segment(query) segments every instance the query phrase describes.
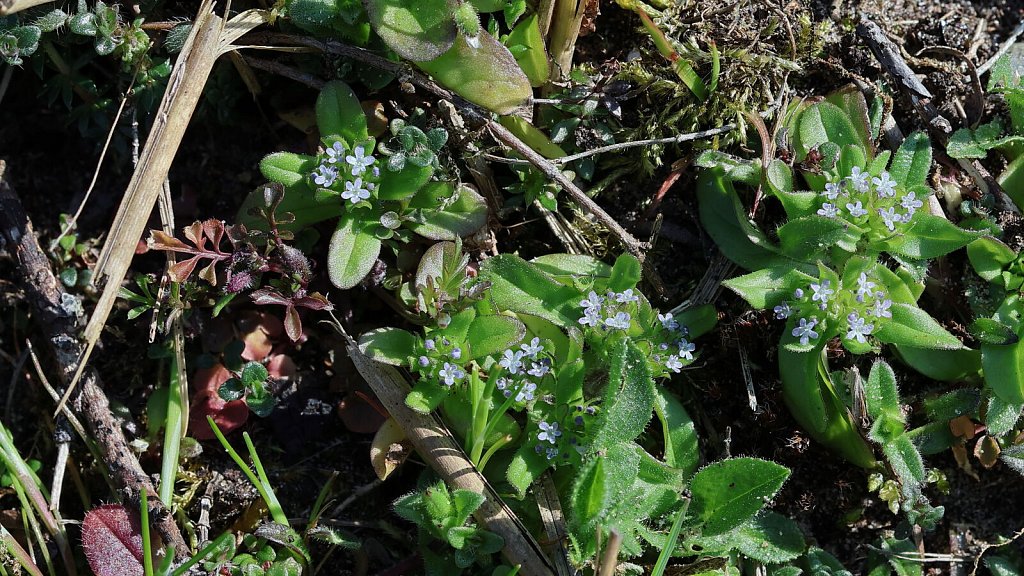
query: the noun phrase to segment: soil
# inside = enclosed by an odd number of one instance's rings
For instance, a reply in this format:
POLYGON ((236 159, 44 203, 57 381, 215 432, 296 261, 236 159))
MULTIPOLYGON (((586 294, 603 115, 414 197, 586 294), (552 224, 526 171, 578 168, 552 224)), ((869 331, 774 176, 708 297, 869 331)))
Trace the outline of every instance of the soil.
MULTIPOLYGON (((724 291, 717 300, 719 327, 701 340, 702 359, 666 385, 681 395, 697 423, 704 460, 746 455, 772 459, 792 469, 792 476, 771 507, 797 520, 808 538, 838 557, 854 574, 862 574, 868 545, 901 521, 867 488, 867 473, 838 460, 800 431, 782 404, 773 353, 781 328, 767 313, 752 312, 736 297, 724 291), (751 411, 741 363, 749 365, 758 407, 751 411)), ((243 429, 254 439, 285 509, 293 518, 308 518, 317 493, 335 473, 328 511, 359 487, 370 487, 344 510, 324 520, 355 534, 365 544, 358 553, 313 551, 314 557, 326 559, 320 574, 400 574, 392 566, 415 565, 415 530, 389 511, 391 501, 414 488, 423 466, 413 458, 378 487, 367 457, 375 411, 364 402, 342 421, 339 404, 359 405, 365 390, 332 331, 307 314, 308 340, 287 350, 299 368, 297 382, 284 390, 280 407, 267 419, 251 417, 243 429)), ((790 39, 783 26, 761 38, 756 27, 768 17, 805 14, 814 25, 837 13, 847 19, 826 34, 821 55, 799 58, 800 69, 785 76, 797 96, 823 95, 856 79, 887 81, 871 54, 852 32, 849 16, 862 12, 877 21, 907 53, 942 114, 957 119, 956 102, 967 103, 972 89, 950 57, 913 57, 923 47, 950 46, 983 63, 1024 16, 1024 2, 1013 0, 841 0, 730 2, 720 11, 680 0, 679 14, 690 14, 699 44, 714 40, 722 50, 737 46, 788 56, 790 39)), ((216 70, 219 101, 209 95, 186 137, 170 175, 178 227, 201 218, 233 219, 239 202, 261 181, 257 163, 270 150, 303 150, 307 136, 281 119, 278 112, 310 105, 316 92, 279 78, 261 78, 265 90, 255 99, 247 94, 226 60, 216 70)), ((64 104, 46 102, 44 81, 28 66, 17 71, 0 107, 0 158, 45 244, 59 232, 59 214, 75 212, 94 172, 107 126, 95 125, 84 133, 69 121, 64 104)), ((699 225, 694 194, 693 148, 669 145, 661 163, 611 183, 598 197, 599 204, 642 239, 656 233, 650 256, 667 289, 652 300, 667 309, 689 296, 718 251, 699 225), (681 176, 661 199, 654 199, 679 159, 681 176)), ((925 459, 949 479, 948 495, 930 487, 926 495, 946 512, 938 528, 923 539, 928 552, 948 553, 951 532, 969 531, 973 544, 966 552, 1022 529, 1024 498, 1021 477, 1001 465, 988 470, 974 462, 975 479, 963 471, 949 453, 925 459)), ((0 413, 19 446, 49 467, 53 453, 52 432, 38 425, 51 411, 32 371, 14 370, 34 329, 9 257, 0 259, 0 413)), ((95 363, 113 400, 124 407, 124 426, 132 439, 146 436, 146 401, 159 382, 148 355, 148 316, 129 322, 123 308, 113 315, 95 363)), ((199 518, 204 494, 210 498, 211 535, 229 527, 250 526, 261 511, 253 508, 258 496, 215 442, 202 442, 201 451, 187 460, 180 482, 191 487, 183 512, 194 521, 199 518)), ((576 61, 609 76, 620 70, 638 49, 650 57, 651 47, 628 12, 604 0, 593 32, 579 39, 576 61)), ((100 246, 132 172, 130 119, 124 118, 78 225, 79 237, 100 246)), ((533 213, 512 213, 496 232, 501 251, 531 255, 561 250, 559 242, 533 213)), ((400 321, 372 290, 358 289, 345 294, 330 291, 343 323, 351 333, 400 321)), ((110 498, 87 451, 79 444, 72 454, 96 502, 110 498)), ((622 103, 626 126, 658 105, 636 85, 622 103)), ((412 108, 419 97, 405 94, 394 84, 372 95, 389 110, 412 108)), ((201 338, 211 318, 198 310, 187 325, 190 356, 204 353, 201 338)), ((909 103, 896 99, 892 116, 905 133, 923 126, 909 103)), ((936 385, 907 371, 903 389, 917 400, 936 385)), ((163 256, 141 255, 133 265, 134 272, 159 274, 163 256)), ((963 258, 949 258, 943 276, 954 280, 966 274, 963 258)), ((767 108, 780 85, 751 96, 754 110, 767 108)), ((68 494, 61 508, 66 518, 81 518, 83 506, 68 494)), ((158 446, 140 457, 148 472, 159 472, 158 446)), ((1 489, 0 511, 18 508, 10 489, 1 489)), ((949 564, 927 564, 929 573, 949 573, 949 564)), ((758 154, 758 142, 738 142, 736 146, 758 154)), ((78 290, 88 310, 97 294, 78 290)), ((497 167, 500 185, 511 183, 511 175, 497 167)), ((837 369, 851 364, 850 357, 832 358, 837 369)), ((176 16, 191 17, 189 6, 177 6, 176 16)), ((609 166, 600 164, 594 182, 607 175, 609 166)), ((938 299, 929 293, 924 306, 934 306, 938 299)), ((722 83, 740 83, 739 71, 722 83)), ((665 125, 666 134, 688 130, 665 125)), ((92 250, 79 265, 96 259, 92 250)), ((323 241, 313 263, 323 257, 323 241)), ((639 151, 623 157, 638 161, 639 151)))

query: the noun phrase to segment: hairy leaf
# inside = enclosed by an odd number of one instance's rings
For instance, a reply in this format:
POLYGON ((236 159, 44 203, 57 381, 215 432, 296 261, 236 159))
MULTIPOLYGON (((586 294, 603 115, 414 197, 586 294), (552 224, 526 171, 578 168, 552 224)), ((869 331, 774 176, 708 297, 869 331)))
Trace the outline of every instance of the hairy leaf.
POLYGON ((771 498, 776 494, 790 474, 788 469, 772 462, 753 458, 734 458, 714 463, 697 472, 690 484, 694 513, 703 523, 702 533, 708 537, 726 532, 747 521, 760 511, 771 498))
POLYGON ((337 228, 332 237, 328 251, 328 270, 331 282, 336 286, 343 289, 352 288, 365 278, 374 266, 381 249, 381 240, 368 230, 351 214, 347 214, 339 220, 337 228))
POLYGON ((82 523, 82 542, 86 557, 93 572, 98 576, 140 576, 144 575, 143 564, 143 545, 141 527, 137 514, 121 505, 110 504, 100 506, 89 511, 85 516, 82 523))

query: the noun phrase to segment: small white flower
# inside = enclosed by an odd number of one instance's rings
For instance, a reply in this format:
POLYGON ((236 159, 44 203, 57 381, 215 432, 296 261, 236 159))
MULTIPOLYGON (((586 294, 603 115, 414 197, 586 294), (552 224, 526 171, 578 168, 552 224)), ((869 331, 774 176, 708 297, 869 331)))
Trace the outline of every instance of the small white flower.
POLYGON ((326 188, 332 186, 337 179, 338 175, 338 171, 336 167, 325 164, 321 164, 313 174, 314 181, 318 186, 326 188))
POLYGON ((875 301, 874 306, 870 313, 876 317, 892 318, 892 312, 889 310, 892 305, 892 301, 889 299, 881 299, 881 298, 875 301))
POLYGON ((354 151, 354 155, 349 155, 345 157, 345 162, 352 166, 351 171, 351 176, 358 176, 364 173, 370 166, 374 164, 375 160, 374 156, 370 155, 369 156, 365 155, 365 148, 361 145, 355 147, 354 151))
POLYGON ((363 200, 369 199, 371 195, 370 191, 366 188, 364 188, 362 178, 356 178, 356 181, 345 182, 345 190, 340 196, 345 200, 349 200, 352 204, 356 204, 363 200))
POLYGON ((633 289, 630 288, 620 293, 614 295, 615 300, 619 303, 624 303, 635 302, 639 301, 639 297, 633 293, 633 289))
POLYGON ((541 361, 543 362, 532 362, 531 367, 527 373, 538 378, 542 378, 551 371, 548 362, 541 361))
POLYGON ((802 345, 807 345, 810 340, 818 338, 819 334, 813 329, 818 323, 817 319, 812 318, 809 322, 806 318, 800 318, 797 326, 792 331, 792 335, 798 339, 802 345))
POLYGON ((604 298, 600 296, 594 291, 590 291, 587 298, 580 302, 580 306, 584 308, 587 311, 593 310, 600 311, 601 308, 604 302, 604 298))
POLYGON ((679 357, 675 355, 671 355, 665 362, 666 368, 670 370, 675 373, 679 373, 683 365, 682 361, 679 357))
POLYGON ((684 359, 692 361, 693 359, 693 353, 696 348, 694 344, 685 339, 681 339, 678 344, 679 346, 679 356, 684 359))
POLYGON ((673 318, 673 314, 669 312, 664 314, 658 313, 658 319, 664 328, 668 330, 677 330, 680 326, 678 321, 673 318))
POLYGON ((529 344, 521 344, 521 349, 525 355, 531 358, 535 358, 537 354, 543 351, 544 347, 540 343, 539 337, 533 337, 529 344))
POLYGON ((502 358, 499 362, 499 365, 507 370, 511 374, 518 374, 523 365, 522 361, 523 355, 522 351, 505 350, 502 358))
POLYGON ((550 424, 545 421, 541 421, 538 425, 541 430, 537 437, 539 441, 546 441, 552 444, 556 444, 562 433, 557 422, 550 423, 550 424))
POLYGON ((517 393, 515 399, 516 402, 526 402, 534 400, 535 395, 534 394, 537 388, 536 384, 532 382, 526 381, 522 387, 517 393))
POLYGON ((630 327, 630 315, 625 312, 619 312, 613 317, 609 317, 604 320, 604 324, 610 328, 627 329, 630 327))
POLYGON ((848 331, 846 335, 847 339, 851 339, 861 343, 866 343, 866 336, 872 333, 874 326, 873 324, 867 324, 865 319, 861 317, 856 313, 850 313, 848 317, 848 331))
POLYGON ((813 301, 819 301, 823 305, 827 303, 830 296, 836 292, 830 288, 831 282, 830 280, 823 280, 820 284, 816 283, 812 283, 810 287, 814 293, 812 294, 811 299, 813 301))
POLYGON ((842 187, 840 183, 829 182, 825 184, 825 189, 822 193, 827 199, 831 201, 835 201, 838 197, 842 191, 842 187))
POLYGON ((866 192, 869 188, 868 180, 869 174, 865 172, 859 167, 853 167, 849 179, 855 189, 859 192, 866 192))
POLYGON ((579 323, 586 326, 596 327, 602 325, 603 321, 599 314, 599 310, 595 309, 588 309, 579 320, 579 323))
POLYGON ((332 164, 337 163, 343 156, 345 152, 345 146, 340 142, 334 142, 331 148, 329 148, 325 151, 328 157, 326 161, 332 164))
POLYGON ((465 378, 466 374, 462 369, 457 366, 446 362, 443 367, 437 374, 442 377, 445 385, 451 387, 455 383, 465 378))
POLYGON ((910 192, 901 198, 900 205, 908 211, 907 221, 915 212, 915 211, 923 206, 923 201, 916 199, 916 195, 914 192, 910 192))
POLYGON ((852 217, 858 218, 867 214, 869 212, 863 208, 862 202, 858 200, 854 203, 847 203, 846 207, 852 217))
POLYGON ((896 213, 894 207, 890 207, 887 209, 878 209, 879 214, 882 218, 884 224, 890 232, 895 231, 895 224, 900 223, 902 219, 901 215, 896 213))
POLYGON ((858 302, 864 302, 865 297, 871 294, 876 285, 877 284, 869 280, 866 274, 862 272, 858 278, 857 282, 858 284, 858 288, 856 292, 858 302))
POLYGON ((872 178, 872 182, 875 186, 878 196, 883 198, 896 196, 895 190, 896 182, 891 179, 889 172, 883 171, 879 177, 872 178))
POLYGON ((792 314, 792 310, 788 303, 784 301, 783 303, 774 307, 774 314, 777 319, 784 319, 788 318, 792 314))
POLYGON ((838 208, 834 204, 828 203, 824 203, 821 208, 818 209, 816 213, 827 218, 835 218, 838 214, 838 208))

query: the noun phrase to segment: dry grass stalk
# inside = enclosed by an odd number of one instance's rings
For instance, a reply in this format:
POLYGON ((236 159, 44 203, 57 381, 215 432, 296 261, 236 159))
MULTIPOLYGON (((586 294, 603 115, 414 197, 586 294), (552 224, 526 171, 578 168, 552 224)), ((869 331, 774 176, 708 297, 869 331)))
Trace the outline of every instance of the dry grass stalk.
POLYGON ((55 0, 0 0, 0 17, 6 16, 21 11, 40 5, 49 3, 55 0))
POLYGON ((265 20, 261 12, 247 11, 226 22, 213 13, 213 0, 205 0, 200 8, 190 34, 184 45, 155 118, 152 130, 113 223, 110 236, 105 243, 94 272, 94 281, 105 277, 106 285, 85 330, 86 349, 79 361, 77 371, 58 407, 58 413, 74 389, 108 318, 133 257, 137 243, 142 236, 168 173, 217 57, 230 49, 233 41, 265 20))

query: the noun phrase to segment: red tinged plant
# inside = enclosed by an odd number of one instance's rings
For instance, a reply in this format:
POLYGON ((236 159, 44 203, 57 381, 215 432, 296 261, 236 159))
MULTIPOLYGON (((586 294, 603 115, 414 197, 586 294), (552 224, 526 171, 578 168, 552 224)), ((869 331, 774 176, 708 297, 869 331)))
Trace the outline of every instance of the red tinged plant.
POLYGON ((141 525, 136 514, 121 505, 111 504, 94 508, 85 515, 82 525, 82 536, 83 548, 90 567, 96 576, 144 576, 143 559, 144 554, 141 525))

